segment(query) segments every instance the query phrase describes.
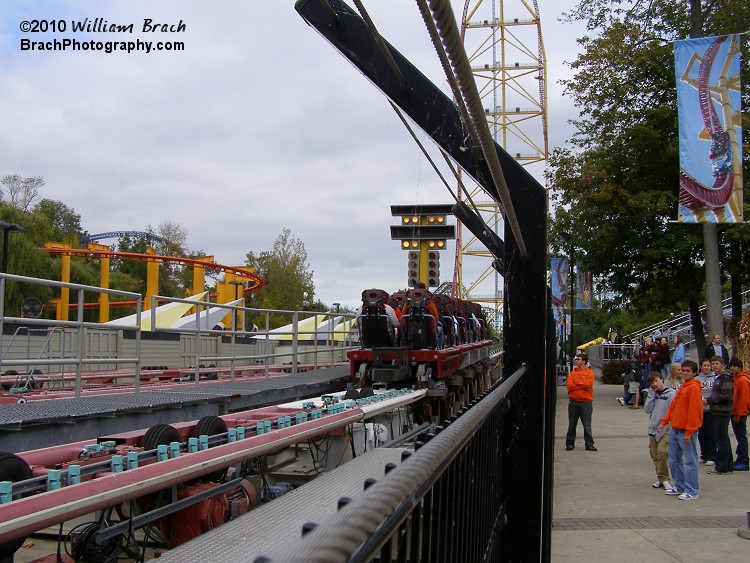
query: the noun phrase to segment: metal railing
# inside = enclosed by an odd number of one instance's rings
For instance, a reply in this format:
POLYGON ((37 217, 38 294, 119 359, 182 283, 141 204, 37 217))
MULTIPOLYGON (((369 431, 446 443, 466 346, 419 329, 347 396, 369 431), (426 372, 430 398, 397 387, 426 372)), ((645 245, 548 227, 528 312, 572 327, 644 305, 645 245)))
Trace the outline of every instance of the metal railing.
POLYGON ((367 490, 354 501, 344 498, 339 500, 339 511, 322 522, 307 524, 300 539, 282 552, 256 558, 255 562, 370 561, 379 557, 380 561, 501 561, 500 533, 513 516, 508 510, 502 482, 506 446, 504 428, 507 416, 512 407, 510 394, 526 373, 528 368, 522 367, 439 429, 397 466, 385 466, 385 475, 374 483, 365 483, 367 490))
POLYGON ((260 373, 266 376, 274 369, 296 374, 304 363, 306 369, 316 369, 346 361, 346 351, 360 344, 356 323, 349 323, 356 315, 343 313, 324 313, 257 309, 161 296, 152 296, 151 309, 155 310, 158 304, 189 304, 197 309, 195 326, 177 329, 160 327, 155 314, 142 321, 141 294, 0 273, 0 370, 3 388, 20 394, 31 389, 32 380, 61 387, 75 375, 76 397, 80 396, 82 386, 89 380, 115 382, 122 385, 130 384, 139 392, 143 366, 156 365, 180 369, 182 375, 187 368, 192 368, 196 385, 212 368, 228 368, 233 381, 237 369, 262 366, 260 373), (64 321, 6 316, 2 306, 8 281, 77 291, 77 312, 75 320, 64 321), (84 293, 107 294, 137 302, 135 324, 84 322, 84 293), (231 320, 229 327, 204 327, 207 308, 225 309, 231 320), (95 334, 112 337, 117 347, 106 357, 95 353, 91 337, 95 334), (142 343, 145 333, 178 334, 173 340, 159 341, 158 348, 151 356, 142 343), (270 328, 272 317, 289 320, 290 330, 284 334, 270 328), (8 341, 3 342, 7 324, 16 326, 8 341), (186 363, 173 363, 185 358, 182 348, 193 350, 186 363), (250 318, 264 326, 259 329, 250 321, 251 330, 243 330, 250 318), (135 334, 129 341, 126 333, 135 334))
MULTIPOLYGON (((0 371, 9 367, 23 367, 33 362, 35 369, 42 366, 75 366, 75 389, 76 397, 80 397, 82 382, 81 376, 85 367, 94 364, 102 364, 133 363, 137 374, 140 368, 141 296, 135 293, 78 284, 60 282, 3 273, 0 276, 0 352, 0 371), (135 333, 136 347, 136 356, 116 359, 90 358, 85 353, 84 343, 87 330, 102 330, 105 325, 84 321, 84 296, 85 292, 117 296, 130 300, 135 300, 138 319, 136 326, 118 325, 107 325, 106 329, 111 330, 130 331, 135 333), (5 315, 5 300, 6 286, 8 282, 24 283, 66 289, 76 291, 77 315, 75 320, 58 320, 14 317, 5 315), (35 358, 9 358, 3 343, 5 324, 12 324, 29 327, 29 339, 33 338, 31 327, 39 327, 45 330, 45 339, 49 342, 46 332, 62 329, 71 329, 76 336, 76 352, 74 356, 48 359, 39 356, 35 358)), ((135 381, 137 391, 139 380, 137 376, 135 381)))

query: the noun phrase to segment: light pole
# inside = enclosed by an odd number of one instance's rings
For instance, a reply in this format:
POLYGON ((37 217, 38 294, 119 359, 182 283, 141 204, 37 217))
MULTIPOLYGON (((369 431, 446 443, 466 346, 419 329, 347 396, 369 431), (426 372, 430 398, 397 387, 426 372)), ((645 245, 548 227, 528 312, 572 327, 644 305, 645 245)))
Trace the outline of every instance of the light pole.
MULTIPOLYGON (((241 281, 237 280, 233 280, 228 283, 235 287, 235 300, 239 300, 239 287, 245 284, 241 281)), ((236 319, 235 330, 239 330, 242 328, 242 324, 240 315, 240 311, 236 311, 236 319)))
POLYGON ((3 243, 1 267, 2 274, 7 272, 9 253, 9 233, 14 232, 25 232, 25 229, 15 224, 8 223, 4 221, 0 221, 0 227, 3 231, 3 243))
POLYGON ((568 292, 570 301, 570 327, 568 335, 570 347, 570 369, 572 370, 574 365, 576 350, 574 342, 574 328, 575 292, 574 277, 575 269, 575 257, 571 234, 567 232, 561 232, 560 236, 569 246, 569 282, 570 288, 568 292))
POLYGON ((576 349, 574 337, 574 314, 576 301, 575 286, 575 257, 573 244, 571 242, 569 251, 570 263, 570 270, 569 274, 570 282, 570 342, 571 351, 570 353, 571 371, 574 367, 576 349))

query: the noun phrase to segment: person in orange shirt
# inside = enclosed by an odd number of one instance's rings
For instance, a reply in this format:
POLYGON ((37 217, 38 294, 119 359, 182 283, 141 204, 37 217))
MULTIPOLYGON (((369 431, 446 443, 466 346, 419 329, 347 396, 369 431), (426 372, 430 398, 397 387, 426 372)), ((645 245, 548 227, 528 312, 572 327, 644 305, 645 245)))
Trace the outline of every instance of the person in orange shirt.
POLYGON ((657 428, 657 432, 661 432, 668 423, 672 426, 669 432, 669 466, 674 485, 672 490, 668 490, 665 494, 678 496, 679 500, 694 500, 699 498, 697 431, 701 426, 703 417, 702 384, 695 378, 698 372, 698 364, 689 360, 681 363, 681 373, 683 381, 667 411, 657 428))
POLYGON ((575 367, 568 377, 566 384, 569 396, 568 412, 569 424, 566 439, 566 451, 575 449, 576 432, 579 418, 583 426, 585 449, 589 451, 598 451, 595 447, 591 429, 591 425, 593 409, 593 394, 594 374, 588 365, 588 355, 581 353, 575 356, 575 367))
POLYGON ((747 418, 750 413, 750 374, 744 369, 743 362, 738 358, 733 358, 729 363, 729 368, 733 375, 734 383, 733 398, 734 400, 733 405, 731 422, 733 431, 737 442, 736 451, 736 456, 733 466, 733 471, 748 471, 749 467, 747 431, 747 418))

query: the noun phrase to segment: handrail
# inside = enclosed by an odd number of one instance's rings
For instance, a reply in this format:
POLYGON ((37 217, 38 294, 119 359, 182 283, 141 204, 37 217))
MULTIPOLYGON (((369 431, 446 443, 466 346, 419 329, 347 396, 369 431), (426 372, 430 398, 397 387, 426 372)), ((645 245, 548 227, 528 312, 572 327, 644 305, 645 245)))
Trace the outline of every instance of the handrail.
POLYGON ((477 402, 432 438, 406 460, 373 484, 366 492, 325 519, 293 545, 270 558, 260 557, 255 561, 293 562, 370 561, 417 506, 463 449, 467 447, 467 443, 488 418, 497 411, 527 370, 526 366, 521 366, 517 371, 490 390, 482 400, 477 402))
MULTIPOLYGON (((234 381, 238 362, 264 364, 264 374, 268 378, 272 364, 289 361, 292 374, 299 372, 299 363, 312 363, 316 370, 321 363, 328 363, 320 357, 330 357, 330 365, 334 365, 338 356, 344 362, 343 353, 356 345, 356 325, 343 332, 338 325, 347 322, 356 315, 345 313, 292 311, 248 308, 243 306, 202 302, 188 299, 155 295, 150 299, 153 308, 159 303, 179 303, 194 306, 201 315, 197 315, 195 327, 175 329, 157 327, 155 314, 150 317, 150 326, 141 327, 140 316, 134 326, 113 322, 105 324, 83 320, 83 307, 79 308, 77 320, 61 320, 6 317, 0 308, 0 333, 5 324, 15 324, 32 333, 43 330, 62 333, 63 337, 72 329, 78 331, 78 350, 67 354, 63 345, 60 358, 43 358, 45 351, 50 348, 50 335, 43 347, 40 340, 27 347, 25 355, 16 342, 12 355, 8 354, 13 343, 5 345, 0 334, 0 372, 5 368, 19 366, 17 371, 22 371, 24 366, 59 366, 63 370, 71 365, 76 373, 76 397, 80 394, 81 373, 94 365, 134 364, 133 373, 119 376, 119 380, 132 379, 136 391, 140 390, 142 353, 140 342, 142 328, 155 333, 174 333, 195 338, 194 361, 189 360, 195 371, 195 384, 199 385, 202 365, 214 362, 214 367, 229 367, 230 379, 234 381), (106 357, 95 357, 89 348, 92 343, 83 335, 92 330, 116 332, 130 331, 136 333, 136 354, 126 353, 119 347, 106 357), (293 321, 294 330, 282 340, 291 342, 291 349, 275 343, 274 331, 270 329, 270 315, 288 315, 293 321), (210 308, 226 309, 232 320, 230 327, 219 330, 205 327, 204 314, 210 308), (248 318, 261 322, 259 317, 265 317, 265 329, 243 330, 248 318), (312 328, 300 327, 301 319, 314 319, 312 328), (227 336, 231 339, 228 348, 215 338, 227 336), (42 350, 38 358, 32 359, 31 348, 35 353, 40 346, 42 350), (205 337, 212 337, 217 344, 205 344, 205 337), (240 326, 237 317, 243 319, 240 326)), ((0 276, 0 300, 4 294, 6 280, 78 290, 80 302, 83 298, 83 292, 101 292, 123 296, 137 302, 139 315, 141 294, 5 274, 0 276)), ((184 360, 187 356, 176 346, 173 353, 184 360)), ((15 393, 30 391, 16 385, 12 387, 15 393)), ((19 375, 28 379, 31 369, 25 369, 26 375, 19 375)), ((187 361, 173 368, 188 367, 187 361)), ((30 339, 40 339, 42 336, 32 335, 30 339)), ((10 378, 3 378, 7 387, 10 378)), ((60 380, 64 382, 64 372, 60 380)))

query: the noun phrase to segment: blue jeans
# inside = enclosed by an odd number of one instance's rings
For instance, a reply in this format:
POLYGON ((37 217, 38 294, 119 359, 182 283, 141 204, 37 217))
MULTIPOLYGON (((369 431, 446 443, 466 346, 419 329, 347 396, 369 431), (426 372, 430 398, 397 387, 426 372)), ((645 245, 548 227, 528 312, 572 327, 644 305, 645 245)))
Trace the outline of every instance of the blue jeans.
POLYGON ((583 427, 585 448, 594 446, 594 442, 591 429, 591 425, 593 409, 593 403, 569 400, 568 409, 569 424, 566 439, 566 445, 575 445, 577 425, 580 418, 583 427))
POLYGON ((670 472, 676 489, 693 495, 698 495, 699 486, 698 475, 698 468, 697 437, 694 432, 690 438, 689 443, 685 444, 685 430, 678 430, 671 428, 669 434, 669 451, 668 455, 670 472))
POLYGON ((624 403, 628 405, 631 404, 634 399, 635 395, 629 391, 629 383, 626 382, 624 385, 624 393, 622 398, 624 403))
POLYGON ((731 422, 733 431, 737 442, 736 451, 736 457, 735 461, 740 464, 749 465, 748 452, 747 427, 747 415, 741 417, 736 423, 733 418, 731 422))
POLYGON ((716 443, 716 449, 715 470, 722 472, 729 472, 733 471, 733 467, 731 445, 728 433, 728 429, 730 417, 713 414, 712 416, 714 424, 714 435, 716 443))

